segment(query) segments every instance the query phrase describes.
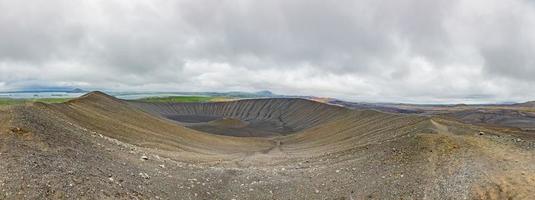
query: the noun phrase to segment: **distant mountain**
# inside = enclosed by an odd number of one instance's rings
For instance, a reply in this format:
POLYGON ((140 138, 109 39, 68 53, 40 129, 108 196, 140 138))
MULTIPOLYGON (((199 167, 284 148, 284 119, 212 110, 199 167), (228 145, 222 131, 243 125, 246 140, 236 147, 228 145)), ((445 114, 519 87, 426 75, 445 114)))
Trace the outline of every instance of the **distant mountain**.
POLYGON ((272 97, 282 97, 282 95, 277 95, 269 91, 265 90, 266 91, 253 92, 255 93, 247 92, 234 91, 228 92, 205 92, 195 93, 199 95, 214 96, 223 96, 239 98, 253 98, 272 97))
POLYGON ((254 93, 260 96, 264 96, 269 97, 274 96, 274 95, 271 91, 265 90, 263 91, 261 91, 254 93))
POLYGON ((78 88, 76 88, 69 91, 65 91, 68 93, 84 93, 88 92, 88 91, 78 88))
POLYGON ((36 93, 53 92, 57 92, 76 93, 85 93, 89 91, 87 91, 79 88, 65 87, 31 87, 29 88, 24 88, 19 90, 11 91, 7 91, 7 93, 36 93))

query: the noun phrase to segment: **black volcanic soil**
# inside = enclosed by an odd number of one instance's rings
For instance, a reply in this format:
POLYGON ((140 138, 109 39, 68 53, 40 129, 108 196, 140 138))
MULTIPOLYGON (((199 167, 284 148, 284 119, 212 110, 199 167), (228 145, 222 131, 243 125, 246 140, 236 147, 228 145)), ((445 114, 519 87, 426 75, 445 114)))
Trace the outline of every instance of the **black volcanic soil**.
POLYGON ((208 133, 216 134, 221 135, 241 137, 270 137, 287 135, 295 132, 291 127, 287 127, 276 122, 265 121, 261 120, 253 120, 245 121, 240 119, 225 118, 221 119, 218 119, 207 122, 191 123, 181 123, 185 126, 192 129, 208 133))
POLYGON ((208 122, 221 119, 221 117, 217 116, 210 116, 192 115, 165 115, 164 117, 175 121, 187 124, 188 123, 201 123, 208 122))
POLYGON ((514 133, 437 118, 391 114, 368 110, 351 110, 306 100, 288 99, 249 100, 217 104, 166 105, 127 102, 96 92, 62 104, 36 104, 0 108, 0 199, 535 199, 535 143, 528 138, 518 137, 520 133, 514 133), (197 119, 196 123, 207 123, 217 127, 241 128, 249 126, 248 121, 276 122, 292 128, 292 134, 266 137, 234 137, 207 133, 185 127, 175 121, 164 117, 168 114, 223 117, 213 120, 197 119))
POLYGON ((470 124, 475 124, 488 127, 520 129, 523 131, 531 131, 534 136, 535 134, 535 106, 534 102, 529 102, 517 104, 494 104, 472 105, 461 104, 455 105, 428 105, 406 104, 372 104, 347 102, 336 100, 329 102, 335 105, 338 105, 353 109, 373 109, 391 113, 406 114, 416 114, 424 116, 438 116, 455 120, 470 124))
POLYGON ((256 120, 252 119, 246 120, 231 118, 226 118, 222 116, 189 115, 182 115, 179 114, 175 115, 161 115, 166 118, 175 121, 184 126, 199 131, 220 135, 243 137, 269 137, 286 135, 296 132, 290 127, 285 126, 279 122, 268 121, 266 120, 256 120))
POLYGON ((466 110, 454 112, 450 112, 442 115, 455 118, 467 123, 476 124, 496 125, 500 126, 509 127, 519 128, 525 130, 535 130, 535 113, 517 110, 499 109, 469 109, 471 110, 466 110))

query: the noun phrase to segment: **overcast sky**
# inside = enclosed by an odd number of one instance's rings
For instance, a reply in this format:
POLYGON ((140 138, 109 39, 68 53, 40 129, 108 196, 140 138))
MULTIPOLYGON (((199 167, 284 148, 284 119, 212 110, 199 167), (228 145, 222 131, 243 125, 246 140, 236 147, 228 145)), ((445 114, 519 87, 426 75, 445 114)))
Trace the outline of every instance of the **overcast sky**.
POLYGON ((0 92, 38 86, 63 86, 124 91, 247 91, 270 90, 276 93, 338 97, 346 100, 432 103, 437 102, 490 102, 535 100, 535 0, 354 0, 350 1, 296 0, 245 1, 239 0, 187 0, 181 1, 159 0, 0 0, 0 92))

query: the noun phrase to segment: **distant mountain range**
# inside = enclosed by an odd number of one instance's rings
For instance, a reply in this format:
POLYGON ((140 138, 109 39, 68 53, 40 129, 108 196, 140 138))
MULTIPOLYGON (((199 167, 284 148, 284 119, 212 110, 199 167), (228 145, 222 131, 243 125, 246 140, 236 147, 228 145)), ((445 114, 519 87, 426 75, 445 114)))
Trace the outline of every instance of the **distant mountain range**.
MULTIPOLYGON (((323 102, 335 105, 354 108, 383 110, 388 112, 407 113, 419 113, 411 109, 399 108, 406 106, 414 106, 418 107, 422 106, 426 107, 433 106, 477 106, 479 105, 449 104, 423 105, 413 104, 382 103, 357 102, 345 101, 333 98, 323 98, 314 96, 282 95, 276 94, 268 90, 264 90, 256 92, 243 92, 239 91, 221 92, 108 92, 115 96, 135 95, 140 94, 159 96, 163 94, 171 96, 173 95, 188 96, 204 96, 221 97, 244 98, 300 98, 323 102)), ((37 93, 54 92, 77 93, 86 93, 90 91, 78 88, 66 87, 31 87, 33 88, 23 89, 15 91, 0 92, 1 93, 37 93)), ((478 106, 487 106, 492 105, 496 106, 500 105, 522 107, 535 107, 535 101, 529 101, 524 103, 508 102, 493 104, 482 104, 478 106)))
POLYGON ((73 88, 55 87, 48 87, 46 88, 35 88, 18 90, 14 91, 0 92, 1 93, 37 93, 52 92, 56 92, 75 93, 83 93, 90 92, 79 88, 73 88))

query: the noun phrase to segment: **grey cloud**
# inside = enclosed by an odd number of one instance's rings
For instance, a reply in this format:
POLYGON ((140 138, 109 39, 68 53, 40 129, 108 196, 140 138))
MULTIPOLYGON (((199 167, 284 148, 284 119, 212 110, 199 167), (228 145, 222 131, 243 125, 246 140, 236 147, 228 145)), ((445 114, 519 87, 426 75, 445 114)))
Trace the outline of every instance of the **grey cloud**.
POLYGON ((341 1, 300 0, 292 1, 209 1, 205 0, 155 1, 90 1, 76 2, 64 0, 40 1, 23 0, 19 1, 0 0, 0 90, 38 83, 49 84, 69 84, 92 88, 107 88, 117 90, 255 90, 268 89, 283 93, 296 94, 325 95, 357 100, 386 101, 413 101, 417 102, 474 100, 481 101, 535 99, 532 78, 535 74, 534 58, 530 53, 535 51, 535 13, 532 1, 468 0, 440 1, 411 0, 393 1, 375 0, 341 1))

